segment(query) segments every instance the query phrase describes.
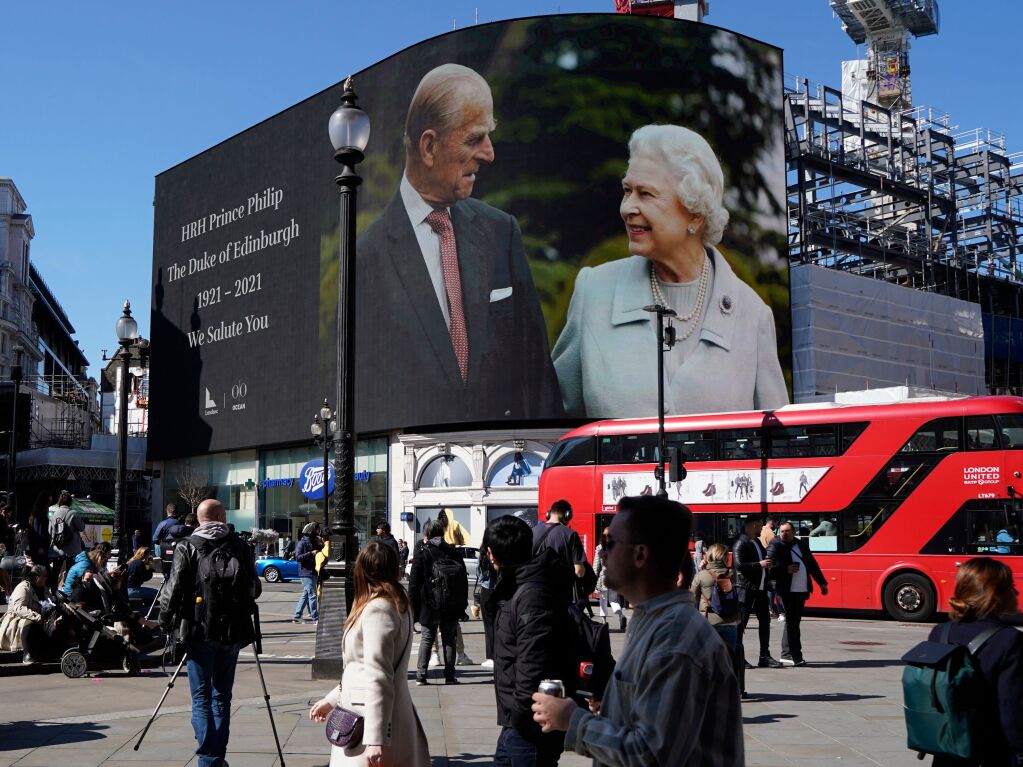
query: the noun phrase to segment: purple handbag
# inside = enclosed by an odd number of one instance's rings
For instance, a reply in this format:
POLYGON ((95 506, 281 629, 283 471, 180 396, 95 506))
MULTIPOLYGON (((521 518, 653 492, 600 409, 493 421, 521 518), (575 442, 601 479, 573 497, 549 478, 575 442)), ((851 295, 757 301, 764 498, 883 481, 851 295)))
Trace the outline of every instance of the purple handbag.
POLYGON ((353 747, 360 744, 363 736, 364 726, 364 717, 338 705, 330 714, 327 719, 325 732, 327 739, 332 745, 340 748, 353 747))
MULTIPOLYGON (((326 720, 325 735, 331 745, 341 748, 357 747, 361 742, 364 730, 364 720, 363 716, 341 706, 336 706, 326 720)), ((399 666, 411 639, 412 629, 410 624, 408 639, 399 660, 399 666)), ((343 654, 343 638, 342 640, 342 656, 343 654)), ((395 674, 399 667, 395 666, 395 674)))

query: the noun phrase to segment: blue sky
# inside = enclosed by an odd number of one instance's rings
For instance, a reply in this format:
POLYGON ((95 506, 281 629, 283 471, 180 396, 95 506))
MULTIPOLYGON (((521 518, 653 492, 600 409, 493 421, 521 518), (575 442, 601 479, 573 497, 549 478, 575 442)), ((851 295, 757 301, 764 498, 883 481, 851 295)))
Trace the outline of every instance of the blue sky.
MULTIPOLYGON (((546 13, 613 11, 613 0, 433 2, 369 2, 310 0, 286 4, 261 0, 207 2, 145 3, 108 0, 102 4, 65 1, 4 4, 5 87, 0 114, 0 175, 12 177, 26 200, 37 231, 31 256, 69 315, 96 376, 101 365, 100 350, 115 347, 114 325, 124 298, 131 300, 143 334, 147 334, 151 272, 153 184, 156 174, 406 46, 475 21, 477 9, 480 22, 546 13)), ((1023 18, 1020 0, 989 0, 984 3, 942 0, 942 33, 914 41, 912 52, 914 102, 949 112, 960 130, 981 127, 1006 133, 1009 151, 1023 151, 1022 104, 1017 31, 1023 18)), ((785 72, 839 88, 841 60, 865 54, 843 33, 826 0, 713 0, 707 21, 785 48, 785 72)))

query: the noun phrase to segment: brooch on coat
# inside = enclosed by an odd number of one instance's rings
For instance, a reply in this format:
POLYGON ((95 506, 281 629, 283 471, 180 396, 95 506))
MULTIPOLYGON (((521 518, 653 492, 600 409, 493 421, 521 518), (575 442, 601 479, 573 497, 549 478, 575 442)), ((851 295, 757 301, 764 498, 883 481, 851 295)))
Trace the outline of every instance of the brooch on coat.
POLYGON ((720 310, 723 315, 729 315, 733 312, 734 304, 732 298, 727 294, 722 296, 719 302, 719 306, 720 310))

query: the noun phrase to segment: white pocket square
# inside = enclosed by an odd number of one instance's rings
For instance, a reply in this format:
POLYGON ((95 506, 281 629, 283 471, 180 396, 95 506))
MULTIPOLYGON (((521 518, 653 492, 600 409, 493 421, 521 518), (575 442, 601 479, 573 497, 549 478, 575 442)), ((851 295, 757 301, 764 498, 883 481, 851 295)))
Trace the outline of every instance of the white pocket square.
POLYGON ((509 287, 500 288, 492 290, 490 294, 490 302, 496 302, 507 298, 513 294, 513 287, 509 286, 509 287))

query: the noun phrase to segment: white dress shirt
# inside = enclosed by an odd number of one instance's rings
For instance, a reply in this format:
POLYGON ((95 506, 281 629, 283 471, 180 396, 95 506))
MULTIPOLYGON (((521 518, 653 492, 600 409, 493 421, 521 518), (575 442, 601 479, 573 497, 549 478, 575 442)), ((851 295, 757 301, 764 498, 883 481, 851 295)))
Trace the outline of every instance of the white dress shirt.
POLYGON ((450 317, 440 251, 440 237, 426 220, 427 216, 435 210, 412 186, 403 173, 400 185, 400 194, 427 267, 446 324, 450 330, 450 317))
POLYGON ((792 545, 791 550, 793 562, 799 564, 799 570, 792 575, 791 588, 791 592, 808 593, 808 575, 805 563, 803 562, 802 553, 798 541, 792 545))

